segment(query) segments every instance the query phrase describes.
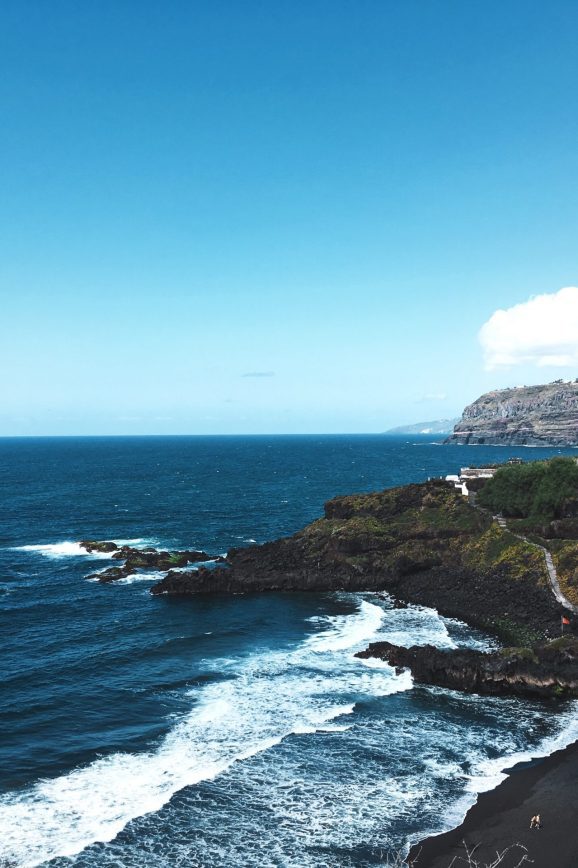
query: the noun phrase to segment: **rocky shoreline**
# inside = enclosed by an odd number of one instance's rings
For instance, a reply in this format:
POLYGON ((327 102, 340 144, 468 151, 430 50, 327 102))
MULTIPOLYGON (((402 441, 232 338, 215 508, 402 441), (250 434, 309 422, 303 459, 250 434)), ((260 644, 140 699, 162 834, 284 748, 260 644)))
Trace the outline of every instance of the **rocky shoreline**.
MULTIPOLYGON (((560 635, 561 618, 570 615, 552 595, 542 551, 468 502, 457 490, 440 479, 370 494, 337 497, 325 504, 325 516, 290 537, 230 551, 225 558, 197 550, 159 551, 153 548, 137 549, 108 542, 84 540, 81 544, 86 551, 104 553, 123 563, 90 575, 100 583, 110 583, 144 568, 166 573, 151 589, 152 596, 310 591, 314 592, 359 591, 383 592, 403 602, 426 606, 497 635, 507 648, 490 655, 472 651, 445 652, 432 648, 397 648, 384 643, 370 646, 361 656, 381 656, 397 667, 410 668, 416 681, 473 692, 551 697, 557 699, 578 694, 578 644, 571 638, 546 644, 560 635)), ((566 628, 571 635, 573 628, 571 621, 566 628)))
POLYGON ((439 479, 366 495, 336 497, 325 505, 325 516, 290 537, 231 551, 217 569, 169 570, 164 578, 150 589, 152 594, 185 595, 204 593, 238 593, 279 591, 384 591, 405 602, 436 608, 442 615, 455 617, 493 633, 509 645, 528 645, 559 635, 562 607, 551 594, 542 553, 472 506, 460 493, 439 479))
POLYGON ((406 861, 408 865, 418 868, 448 868, 452 865, 467 865, 466 849, 475 850, 474 856, 480 866, 495 864, 497 854, 504 854, 499 868, 518 868, 524 855, 537 868, 574 868, 578 863, 578 834, 575 811, 575 783, 578 778, 578 741, 544 758, 538 758, 530 764, 525 763, 508 770, 508 777, 493 790, 481 794, 460 825, 450 831, 430 837, 412 847, 406 861), (530 817, 540 813, 542 827, 538 830, 530 830, 530 817))
POLYGON ((194 550, 166 551, 158 550, 153 547, 139 549, 126 545, 120 546, 110 541, 83 540, 78 544, 88 553, 110 554, 111 559, 124 561, 123 566, 115 566, 87 575, 86 579, 96 579, 99 583, 107 584, 118 580, 134 573, 141 569, 152 569, 163 572, 193 564, 205 562, 226 562, 222 556, 212 556, 203 551, 194 550))

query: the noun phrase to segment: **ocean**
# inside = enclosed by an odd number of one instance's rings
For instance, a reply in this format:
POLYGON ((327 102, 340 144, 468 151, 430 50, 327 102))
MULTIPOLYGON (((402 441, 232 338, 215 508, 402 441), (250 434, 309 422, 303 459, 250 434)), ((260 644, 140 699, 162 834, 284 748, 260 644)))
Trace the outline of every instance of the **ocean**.
POLYGON ((89 538, 168 548, 198 548, 214 553, 291 534, 322 513, 324 501, 338 494, 375 490, 454 472, 462 466, 519 456, 530 459, 555 455, 558 450, 444 446, 429 439, 358 436, 279 437, 0 438, 0 598, 2 697, 0 709, 0 867, 127 868, 167 866, 320 868, 324 866, 375 866, 422 836, 456 826, 479 791, 495 786, 512 763, 549 752, 578 738, 577 704, 568 702, 556 714, 548 703, 465 695, 437 688, 414 687, 409 673, 398 673, 382 662, 354 658, 371 640, 489 648, 493 639, 423 607, 394 608, 386 595, 359 593, 218 595, 178 599, 149 595, 156 572, 134 575, 107 586, 84 578, 111 563, 106 556, 85 554, 77 541, 89 538))

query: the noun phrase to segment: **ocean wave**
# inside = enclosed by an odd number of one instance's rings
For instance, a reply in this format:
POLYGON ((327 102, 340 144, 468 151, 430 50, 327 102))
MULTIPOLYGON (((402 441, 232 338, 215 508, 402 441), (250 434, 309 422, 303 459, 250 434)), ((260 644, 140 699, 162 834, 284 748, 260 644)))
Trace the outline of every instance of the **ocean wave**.
MULTIPOLYGON (((479 794, 495 789, 508 777, 509 770, 521 763, 526 763, 549 756, 553 753, 566 747, 578 740, 578 702, 574 701, 566 711, 557 714, 556 718, 557 726, 555 731, 527 748, 506 750, 501 756, 489 758, 482 756, 475 750, 471 751, 472 767, 471 772, 465 773, 455 764, 440 763, 441 768, 445 777, 451 774, 465 778, 465 792, 439 814, 439 824, 421 832, 419 838, 414 836, 410 842, 414 844, 425 838, 441 834, 455 828, 461 824, 469 810, 476 802, 479 794)), ((501 698, 499 701, 505 713, 511 715, 522 706, 518 701, 501 698)), ((495 701, 475 695, 460 695, 461 699, 473 706, 495 701)), ((439 688, 430 688, 438 692, 439 688)))
POLYGON ((43 780, 25 792, 13 793, 0 799, 0 836, 5 858, 23 867, 30 868, 57 856, 72 856, 93 842, 111 841, 131 819, 159 810, 175 793, 186 786, 216 777, 237 762, 277 745, 291 734, 314 733, 334 720, 353 713, 357 701, 409 689, 412 681, 407 673, 397 676, 393 669, 370 669, 352 655, 374 635, 383 621, 383 609, 362 599, 353 615, 328 618, 326 628, 290 651, 259 652, 242 661, 227 659, 211 662, 213 667, 231 677, 189 691, 194 709, 168 733, 156 749, 138 754, 115 753, 53 780, 43 780))
POLYGON ((135 583, 156 581, 160 581, 166 574, 165 572, 157 571, 147 571, 149 572, 135 573, 114 581, 114 584, 119 585, 130 585, 135 583))
MULTIPOLYGON (((99 552, 88 552, 81 546, 79 542, 71 541, 64 541, 59 543, 47 544, 33 544, 13 547, 9 550, 16 551, 36 553, 48 558, 55 559, 59 559, 69 557, 81 557, 98 558, 111 560, 111 553, 99 552)), ((158 544, 156 540, 141 538, 133 539, 118 539, 112 540, 117 546, 128 545, 136 547, 154 545, 158 544)))
MULTIPOLYGON (((315 632, 294 648, 254 652, 244 659, 229 657, 207 661, 207 679, 188 690, 192 708, 156 747, 139 754, 115 753, 53 780, 40 781, 32 788, 0 798, 0 841, 6 858, 22 868, 30 868, 56 856, 73 856, 94 842, 110 842, 132 819, 152 830, 156 820, 135 820, 146 814, 154 816, 179 790, 226 774, 250 789, 252 798, 274 799, 276 822, 266 831, 267 846, 279 848, 277 864, 306 867, 321 864, 314 855, 290 850, 307 839, 310 846, 350 846, 354 840, 388 840, 387 825, 375 828, 376 818, 427 816, 444 830, 458 824, 480 790, 493 787, 504 777, 504 768, 531 756, 545 755, 578 737, 577 702, 560 719, 555 732, 527 751, 521 749, 544 713, 519 701, 455 694, 437 687, 421 691, 419 727, 412 700, 397 715, 395 728, 385 730, 383 713, 361 720, 358 708, 373 707, 384 697, 409 691, 413 685, 409 671, 398 674, 384 661, 360 660, 353 655, 373 639, 402 638, 405 644, 428 641, 447 648, 452 642, 447 625, 434 611, 423 608, 389 609, 387 599, 378 605, 370 594, 346 598, 358 601, 355 613, 308 619, 315 632), (320 760, 318 738, 332 739, 331 760, 338 771, 315 786, 313 767, 320 760), (460 742, 464 720, 485 720, 460 742), (363 764, 350 779, 352 758, 363 746, 363 764), (488 732, 494 750, 502 756, 488 758, 488 732), (302 768, 308 754, 309 760, 305 792, 302 768), (510 727, 504 720, 518 721, 520 733, 510 727)), ((253 811, 235 816, 235 830, 227 860, 234 865, 234 853, 251 853, 247 864, 266 865, 253 850, 259 835, 253 811)), ((117 843, 107 849, 90 851, 89 865, 137 865, 143 853, 136 852, 117 861, 117 843)), ((202 849, 210 846, 211 834, 197 845, 203 860, 189 864, 223 865, 224 857, 202 849)), ((157 866, 168 864, 165 850, 146 864, 157 866)), ((217 811, 212 821, 219 823, 223 819, 217 811)), ((448 624, 459 633, 459 623, 448 624)))
POLYGON ((383 622, 385 614, 383 608, 364 600, 362 600, 355 618, 347 615, 328 616, 322 619, 317 616, 314 620, 325 625, 330 628, 310 637, 306 642, 306 646, 312 650, 319 653, 344 650, 371 639, 376 635, 383 622))
POLYGON ((508 769, 520 763, 524 763, 548 756, 556 751, 566 747, 578 739, 578 702, 572 702, 569 710, 559 715, 558 720, 560 728, 557 732, 544 738, 537 746, 510 754, 507 759, 501 758, 488 759, 478 763, 473 772, 469 777, 468 786, 469 791, 477 794, 493 789, 506 779, 508 769))

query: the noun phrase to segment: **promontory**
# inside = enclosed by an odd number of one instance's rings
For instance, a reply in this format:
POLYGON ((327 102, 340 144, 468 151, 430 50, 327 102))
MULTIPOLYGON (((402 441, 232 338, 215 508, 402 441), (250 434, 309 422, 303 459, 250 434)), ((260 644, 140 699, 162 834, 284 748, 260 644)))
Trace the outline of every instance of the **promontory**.
POLYGON ((459 618, 501 636, 511 644, 527 644, 558 634, 562 608, 551 587, 544 553, 549 549, 557 567, 558 581, 571 602, 578 602, 578 466, 573 458, 557 458, 550 461, 502 468, 477 494, 475 505, 445 480, 438 479, 368 494, 339 496, 325 504, 325 515, 288 538, 228 551, 225 562, 212 568, 200 564, 193 570, 172 569, 152 590, 152 594, 247 593, 274 591, 384 591, 405 602, 435 607, 440 613, 459 618), (499 512, 509 517, 507 522, 493 518, 499 512))
POLYGON ((398 649, 383 643, 368 648, 366 655, 382 657, 397 667, 410 666, 417 681, 482 692, 561 697, 578 696, 578 641, 575 634, 578 611, 578 464, 573 458, 557 457, 548 461, 503 465, 468 497, 449 480, 436 479, 373 493, 337 497, 325 504, 325 515, 292 536, 260 545, 230 550, 225 558, 194 550, 177 551, 137 550, 110 542, 84 541, 80 544, 89 552, 100 552, 125 563, 90 576, 107 584, 151 566, 166 574, 151 590, 153 596, 308 591, 371 591, 381 593, 393 605, 418 604, 435 607, 442 615, 459 618, 498 636, 507 647, 489 656, 474 652, 449 652, 428 648, 398 649))
POLYGON ((578 381, 571 382, 557 381, 546 385, 523 386, 492 391, 484 394, 464 409, 461 419, 445 442, 461 445, 556 446, 578 446, 578 381))

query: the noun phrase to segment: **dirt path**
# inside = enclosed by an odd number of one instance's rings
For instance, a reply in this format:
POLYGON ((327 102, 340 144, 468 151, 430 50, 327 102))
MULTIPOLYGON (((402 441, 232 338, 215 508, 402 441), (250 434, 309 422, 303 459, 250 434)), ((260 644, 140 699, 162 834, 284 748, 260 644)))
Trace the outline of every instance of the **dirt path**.
POLYGON ((553 562, 551 554, 545 547, 533 542, 526 537, 516 533, 509 528, 505 519, 500 515, 495 515, 494 518, 502 529, 508 530, 511 534, 540 550, 543 554, 550 585, 553 594, 556 599, 562 606, 575 614, 578 614, 578 607, 574 605, 565 597, 560 588, 556 569, 553 562))

